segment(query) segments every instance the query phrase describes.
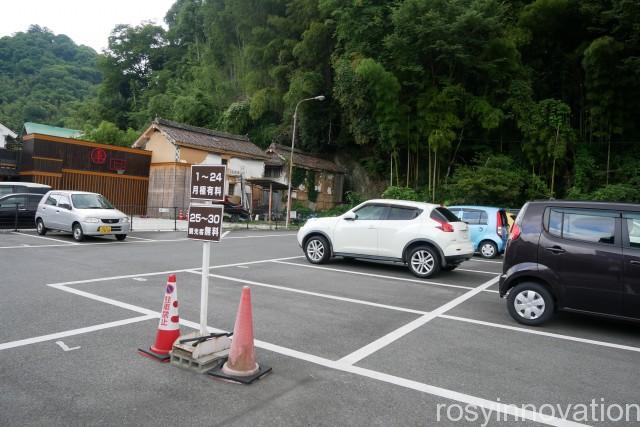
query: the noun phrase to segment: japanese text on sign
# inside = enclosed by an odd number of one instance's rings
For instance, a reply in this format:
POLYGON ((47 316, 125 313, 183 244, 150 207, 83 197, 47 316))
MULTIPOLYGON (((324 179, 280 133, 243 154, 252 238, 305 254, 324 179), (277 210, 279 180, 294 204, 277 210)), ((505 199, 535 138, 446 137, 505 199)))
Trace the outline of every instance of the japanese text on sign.
POLYGON ((191 198, 200 199, 205 199, 215 201, 224 201, 226 169, 226 165, 193 165, 191 171, 191 181, 190 192, 191 198))
POLYGON ((167 326, 168 324, 169 318, 169 314, 171 303, 171 295, 165 295, 163 303, 163 306, 161 314, 161 321, 160 325, 163 326, 167 326))
POLYGON ((212 241, 220 241, 223 212, 223 206, 191 205, 189 210, 188 221, 187 237, 194 239, 212 241))

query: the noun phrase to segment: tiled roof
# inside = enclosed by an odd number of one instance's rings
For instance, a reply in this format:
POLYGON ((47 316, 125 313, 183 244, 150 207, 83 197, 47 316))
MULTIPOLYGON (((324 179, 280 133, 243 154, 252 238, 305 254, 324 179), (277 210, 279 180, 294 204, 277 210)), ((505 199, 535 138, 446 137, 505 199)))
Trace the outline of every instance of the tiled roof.
MULTIPOLYGON (((298 149, 294 149, 293 160, 294 166, 310 169, 319 170, 337 173, 346 173, 344 169, 333 162, 325 159, 313 156, 298 149)), ((270 165, 275 165, 278 160, 283 164, 285 163, 285 159, 288 159, 291 153, 291 148, 289 147, 277 144, 271 144, 267 150, 267 154, 271 157, 266 163, 270 165)))
POLYGON ((180 123, 164 119, 158 118, 151 124, 154 126, 172 139, 175 144, 199 148, 207 151, 216 152, 221 151, 242 154, 248 157, 262 159, 266 158, 264 152, 256 145, 251 142, 248 137, 244 136, 235 135, 180 123))

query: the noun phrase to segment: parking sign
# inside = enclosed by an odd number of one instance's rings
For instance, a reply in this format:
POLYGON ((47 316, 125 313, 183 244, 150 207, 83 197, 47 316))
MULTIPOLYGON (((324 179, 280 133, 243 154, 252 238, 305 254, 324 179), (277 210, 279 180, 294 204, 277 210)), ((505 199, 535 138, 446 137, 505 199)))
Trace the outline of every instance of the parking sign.
POLYGON ((191 176, 190 195, 192 199, 197 199, 210 200, 216 202, 223 202, 226 185, 226 165, 192 165, 191 170, 191 176))
POLYGON ((188 220, 188 229, 187 237, 191 239, 219 242, 220 240, 222 229, 223 206, 215 205, 191 205, 189 209, 188 220))

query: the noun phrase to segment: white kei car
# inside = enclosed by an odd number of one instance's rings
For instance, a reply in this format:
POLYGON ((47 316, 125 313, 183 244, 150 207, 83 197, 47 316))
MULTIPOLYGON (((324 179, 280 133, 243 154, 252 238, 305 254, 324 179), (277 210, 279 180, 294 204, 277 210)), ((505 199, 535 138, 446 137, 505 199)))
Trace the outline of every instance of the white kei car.
POLYGON ((82 241, 86 235, 92 236, 113 235, 120 241, 125 239, 129 230, 129 219, 126 214, 118 210, 105 198, 101 194, 77 191, 56 191, 49 191, 42 199, 38 206, 36 214, 36 227, 38 234, 45 235, 48 230, 57 230, 72 233, 75 241, 82 241))
POLYGON ((446 208, 438 205, 411 201, 379 199, 366 201, 340 216, 309 219, 298 232, 297 239, 310 263, 319 264, 326 262, 333 256, 405 263, 414 275, 421 278, 431 277, 441 270, 448 271, 455 269, 459 264, 473 256, 474 249, 469 238, 468 226, 446 208))

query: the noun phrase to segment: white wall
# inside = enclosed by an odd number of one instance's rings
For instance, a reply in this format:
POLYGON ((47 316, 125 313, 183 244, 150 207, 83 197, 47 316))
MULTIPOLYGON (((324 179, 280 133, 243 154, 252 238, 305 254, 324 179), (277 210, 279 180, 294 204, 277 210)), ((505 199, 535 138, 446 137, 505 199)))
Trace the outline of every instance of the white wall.
POLYGON ((6 146, 6 142, 7 136, 9 136, 14 139, 18 136, 12 131, 8 128, 0 123, 0 148, 4 148, 6 146))
POLYGON ((212 153, 208 153, 207 156, 204 161, 199 164, 208 165, 217 165, 222 164, 222 158, 220 155, 212 153))
POLYGON ((262 178, 264 174, 264 161, 251 159, 231 158, 227 164, 227 174, 242 174, 245 179, 252 178, 262 178))

